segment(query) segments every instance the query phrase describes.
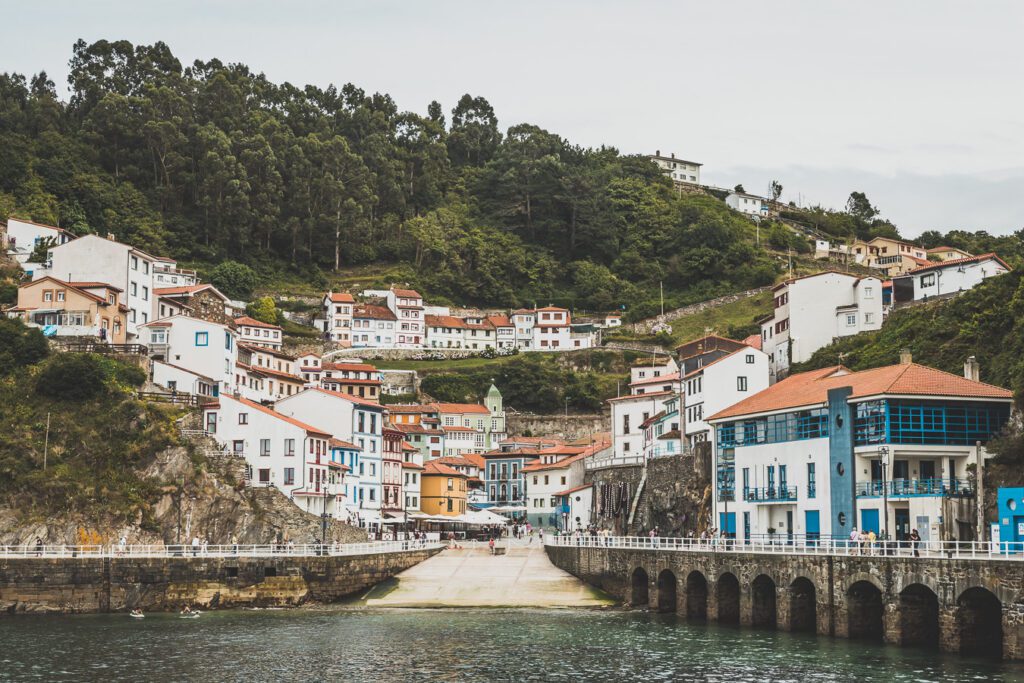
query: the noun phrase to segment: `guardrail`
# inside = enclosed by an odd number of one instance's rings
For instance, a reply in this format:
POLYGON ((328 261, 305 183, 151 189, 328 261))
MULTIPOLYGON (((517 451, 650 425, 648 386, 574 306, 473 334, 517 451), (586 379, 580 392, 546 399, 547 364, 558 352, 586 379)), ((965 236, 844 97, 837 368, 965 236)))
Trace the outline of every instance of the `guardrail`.
POLYGON ((747 541, 728 538, 614 537, 583 535, 544 536, 544 544, 553 546, 609 548, 704 553, 735 553, 785 555, 884 556, 912 558, 1024 561, 1024 542, 934 541, 856 541, 828 538, 817 539, 789 537, 784 533, 768 539, 757 538, 747 541))
POLYGON ((611 458, 605 458, 598 460, 590 458, 584 460, 584 469, 591 470, 615 466, 632 466, 643 465, 645 461, 644 455, 636 455, 634 456, 623 456, 611 458))
POLYGON ((344 556, 406 551, 445 547, 441 542, 419 542, 410 539, 406 540, 340 544, 239 544, 195 546, 188 544, 154 545, 0 545, 0 559, 35 558, 87 559, 132 557, 137 558, 163 558, 186 557, 205 558, 258 557, 262 558, 285 557, 344 556))
POLYGON ((136 395, 138 399, 153 402, 196 407, 211 403, 216 403, 218 399, 214 397, 197 394, 192 394, 180 392, 176 393, 137 391, 136 395))
POLYGON ((743 497, 746 502, 795 502, 797 498, 797 486, 768 486, 770 487, 746 488, 743 491, 743 497))
POLYGON ((971 480, 966 479, 896 479, 885 481, 866 481, 857 483, 856 492, 857 497, 882 497, 883 493, 890 497, 927 496, 958 497, 973 497, 974 493, 971 480))
POLYGON ((148 348, 144 345, 135 343, 129 344, 116 344, 78 340, 54 340, 62 351, 107 354, 115 354, 148 355, 148 348))

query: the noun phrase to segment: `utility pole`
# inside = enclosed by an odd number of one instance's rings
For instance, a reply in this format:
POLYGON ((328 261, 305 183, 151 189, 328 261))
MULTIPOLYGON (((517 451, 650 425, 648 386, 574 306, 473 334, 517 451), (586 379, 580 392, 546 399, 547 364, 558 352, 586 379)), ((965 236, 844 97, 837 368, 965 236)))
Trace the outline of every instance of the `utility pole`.
POLYGON ((43 471, 45 471, 47 467, 48 447, 48 443, 50 427, 50 412, 48 411, 47 413, 45 434, 44 441, 44 454, 43 471))

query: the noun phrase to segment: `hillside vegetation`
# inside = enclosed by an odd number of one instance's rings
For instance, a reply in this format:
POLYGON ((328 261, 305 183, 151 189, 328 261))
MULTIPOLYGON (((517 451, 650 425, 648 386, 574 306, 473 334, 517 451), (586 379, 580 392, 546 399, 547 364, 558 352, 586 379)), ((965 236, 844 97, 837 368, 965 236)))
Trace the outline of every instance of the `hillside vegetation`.
MULTIPOLYGON (((226 258, 254 266, 265 283, 293 283, 301 290, 321 290, 337 282, 358 286, 402 279, 439 301, 507 307, 547 302, 595 310, 620 308, 640 318, 656 309, 659 282, 665 285, 669 306, 774 281, 778 263, 754 243, 754 226, 713 197, 679 195, 651 161, 606 147, 585 148, 526 122, 500 130, 496 113, 484 97, 464 95, 447 114, 439 102, 423 103, 423 111, 404 111, 386 94, 368 92, 352 84, 323 87, 273 83, 244 65, 212 60, 183 65, 165 44, 141 45, 104 41, 75 44, 70 62, 70 100, 61 102, 48 76, 0 75, 0 215, 15 215, 85 233, 106 233, 150 251, 172 255, 206 273, 226 258), (345 269, 375 265, 382 275, 344 281, 345 269)), ((775 241, 789 242, 791 233, 781 229, 775 241)))

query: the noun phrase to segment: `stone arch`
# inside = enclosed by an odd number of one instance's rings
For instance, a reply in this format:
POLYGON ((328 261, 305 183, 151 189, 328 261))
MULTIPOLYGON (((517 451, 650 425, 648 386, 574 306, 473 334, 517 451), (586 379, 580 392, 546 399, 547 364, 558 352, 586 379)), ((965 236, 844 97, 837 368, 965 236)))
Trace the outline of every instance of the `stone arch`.
POLYGON ((874 582, 866 580, 859 580, 850 585, 846 593, 848 638, 882 642, 884 633, 884 626, 883 621, 884 609, 882 591, 874 582))
POLYGON ((719 577, 716 584, 717 618, 720 624, 738 624, 740 611, 740 585, 737 576, 729 571, 719 577))
POLYGON ((790 630, 796 632, 817 632, 817 613, 816 588, 811 580, 802 576, 798 576, 791 583, 789 589, 789 610, 790 630))
POLYGON ((664 569, 658 574, 657 583, 658 612, 671 612, 673 613, 677 611, 677 582, 675 574, 670 569, 664 569))
POLYGON ((1003 647, 1002 602, 992 591, 981 587, 971 587, 962 592, 957 601, 956 618, 956 627, 960 642, 960 653, 964 655, 1001 659, 1003 647))
POLYGON ((697 621, 706 621, 707 617, 707 609, 708 587, 706 577, 700 571, 694 570, 687 575, 686 584, 686 614, 688 620, 697 621))
POLYGON ((632 573, 631 578, 630 604, 635 607, 640 606, 649 607, 649 578, 645 569, 641 567, 636 567, 632 573))
POLYGON ((899 593, 900 644, 906 646, 916 646, 937 650, 939 646, 939 604, 937 594, 929 587, 921 583, 910 583, 899 593))
POLYGON ((756 577, 751 584, 752 594, 751 624, 756 627, 777 628, 777 615, 776 582, 770 577, 762 573, 756 577))

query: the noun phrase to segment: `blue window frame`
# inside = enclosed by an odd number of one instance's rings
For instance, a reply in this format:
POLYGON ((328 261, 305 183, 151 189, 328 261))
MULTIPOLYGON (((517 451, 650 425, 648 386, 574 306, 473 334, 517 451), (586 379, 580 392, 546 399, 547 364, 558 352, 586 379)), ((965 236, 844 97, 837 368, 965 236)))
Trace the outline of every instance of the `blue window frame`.
POLYGON ((880 401, 864 402, 856 406, 855 421, 855 445, 867 445, 880 443, 939 445, 971 445, 978 441, 988 441, 1004 427, 1009 417, 1009 404, 985 402, 919 401, 894 399, 880 401))
POLYGON ((209 336, 208 332, 195 332, 195 346, 200 347, 204 347, 208 346, 209 340, 209 336))
POLYGON ((225 350, 232 350, 232 337, 230 331, 225 331, 225 350))
POLYGON ((815 463, 807 463, 807 498, 816 498, 816 467, 815 463))

